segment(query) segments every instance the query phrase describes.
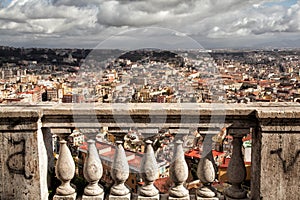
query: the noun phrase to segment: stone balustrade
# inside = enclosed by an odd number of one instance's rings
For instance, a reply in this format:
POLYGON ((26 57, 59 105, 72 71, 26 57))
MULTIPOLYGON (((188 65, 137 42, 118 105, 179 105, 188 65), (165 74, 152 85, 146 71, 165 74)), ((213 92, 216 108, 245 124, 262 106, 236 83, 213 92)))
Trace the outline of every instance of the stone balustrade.
POLYGON ((176 199, 180 200, 193 199, 282 199, 295 199, 300 196, 299 187, 300 166, 299 162, 300 126, 300 105, 286 103, 270 104, 257 103, 240 105, 222 104, 164 104, 163 110, 159 105, 156 110, 155 104, 134 104, 122 105, 98 104, 92 105, 61 104, 51 105, 11 106, 1 107, 0 118, 0 142, 2 149, 0 156, 0 199, 49 199, 48 191, 53 189, 51 179, 54 173, 60 184, 55 187, 55 194, 53 199, 68 200, 79 198, 97 200, 107 199, 112 200, 122 200, 137 199, 141 200, 176 199), (140 175, 144 183, 139 189, 137 193, 133 193, 125 184, 129 174, 128 162, 121 141, 116 141, 115 152, 110 172, 114 183, 109 191, 104 191, 99 182, 103 174, 102 163, 93 140, 88 140, 87 156, 84 162, 84 177, 87 183, 83 190, 83 194, 78 193, 79 189, 70 183, 75 173, 75 164, 69 148, 66 143, 67 136, 76 128, 88 130, 107 126, 113 129, 127 130, 132 127, 151 130, 157 128, 168 128, 180 130, 175 138, 173 156, 170 166, 170 179, 173 184, 168 194, 159 194, 153 183, 157 178, 157 165, 151 141, 145 141, 146 147, 141 167, 140 175), (216 168, 212 157, 211 146, 212 136, 224 126, 233 138, 233 148, 232 155, 227 172, 228 180, 231 186, 226 189, 223 197, 219 195, 213 185, 216 174, 216 168), (189 128, 197 128, 205 139, 203 146, 203 155, 199 162, 197 174, 202 185, 195 193, 190 193, 185 186, 188 170, 182 146, 182 139, 189 128), (246 171, 242 151, 242 137, 252 131, 251 196, 243 189, 242 184, 246 177, 246 171), (60 146, 58 158, 54 167, 52 137, 55 133, 58 137, 60 146))

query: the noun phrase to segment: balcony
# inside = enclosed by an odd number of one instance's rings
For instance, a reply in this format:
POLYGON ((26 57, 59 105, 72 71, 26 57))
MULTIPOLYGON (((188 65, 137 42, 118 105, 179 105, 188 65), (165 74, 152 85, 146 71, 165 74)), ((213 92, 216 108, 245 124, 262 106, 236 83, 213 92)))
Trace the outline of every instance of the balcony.
MULTIPOLYGON (((0 143, 2 147, 0 155, 0 199, 48 199, 50 190, 55 192, 54 199, 117 199, 237 199, 297 199, 300 195, 299 187, 300 167, 299 157, 300 151, 300 105, 287 103, 255 104, 94 104, 54 104, 19 106, 1 106, 0 121, 0 143), (84 176, 87 184, 81 187, 69 184, 75 173, 75 164, 66 143, 67 138, 74 128, 87 131, 107 126, 110 130, 126 130, 133 127, 143 130, 145 135, 151 135, 153 129, 164 128, 178 130, 174 144, 173 161, 170 165, 170 179, 173 184, 168 194, 159 194, 153 184, 157 177, 155 171, 157 166, 150 140, 146 142, 146 152, 140 167, 140 171, 144 184, 138 188, 138 193, 131 192, 124 184, 128 177, 129 170, 128 163, 122 144, 117 142, 112 167, 110 173, 115 184, 110 190, 104 191, 97 184, 102 174, 102 164, 97 153, 93 140, 89 140, 88 157, 84 163, 84 176), (228 181, 230 185, 221 196, 216 193, 213 184, 215 173, 211 156, 211 137, 224 127, 233 138, 233 147, 232 156, 227 171, 228 181), (201 159, 198 166, 198 173, 202 186, 192 193, 187 190, 185 183, 187 177, 188 169, 183 156, 182 139, 191 128, 199 129, 208 141, 203 147, 206 156, 201 159), (251 181, 250 193, 247 193, 241 185, 246 177, 246 173, 241 146, 243 137, 250 132, 252 133, 251 181), (58 135, 60 142, 60 153, 54 165, 52 134, 58 135), (59 185, 54 187, 53 180, 60 179, 59 185), (78 191, 84 191, 83 195, 78 191)), ((93 134, 87 134, 88 139, 95 139, 93 134)))

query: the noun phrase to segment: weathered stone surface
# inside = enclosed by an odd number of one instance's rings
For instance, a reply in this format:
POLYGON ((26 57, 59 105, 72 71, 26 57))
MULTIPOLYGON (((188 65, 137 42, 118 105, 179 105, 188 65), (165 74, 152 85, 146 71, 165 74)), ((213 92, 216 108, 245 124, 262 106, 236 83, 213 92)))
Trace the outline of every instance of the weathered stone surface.
POLYGON ((103 194, 95 196, 88 196, 84 195, 82 196, 82 200, 104 200, 104 192, 103 194))
POLYGON ((0 107, 1 112, 0 115, 0 131, 18 131, 33 130, 38 130, 38 126, 39 112, 35 110, 37 109, 27 109, 19 107, 12 107, 4 108, 0 107))
POLYGON ((55 170, 56 174, 56 177, 61 181, 61 185, 60 186, 56 188, 56 194, 61 195, 71 195, 76 192, 75 191, 75 190, 70 184, 71 179, 74 177, 75 173, 75 164, 70 151, 65 140, 61 140, 63 141, 60 141, 60 148, 59 157, 57 161, 55 170))
POLYGON ((198 189, 196 194, 200 197, 204 197, 208 198, 217 196, 216 195, 216 189, 211 186, 213 182, 215 179, 215 166, 212 153, 212 139, 213 135, 209 134, 207 135, 202 133, 201 135, 204 139, 202 156, 199 163, 198 162, 197 174, 203 186, 198 189))
POLYGON ((212 113, 215 119, 224 119, 224 125, 236 128, 254 128, 252 151, 252 186, 251 191, 252 199, 293 199, 300 196, 299 180, 300 168, 299 156, 300 118, 300 104, 290 103, 250 103, 237 105, 211 104, 193 104, 189 105, 177 104, 164 104, 163 108, 154 104, 131 104, 121 107, 105 104, 95 104, 92 112, 85 107, 72 104, 57 105, 11 106, 0 106, 0 144, 2 148, 0 154, 0 199, 47 199, 47 185, 45 181, 47 177, 47 161, 43 160, 48 156, 44 154, 45 142, 49 144, 52 141, 44 140, 39 129, 47 127, 54 128, 95 127, 99 127, 99 123, 104 126, 137 127, 161 127, 162 123, 166 127, 198 127, 203 128, 218 127, 218 121, 211 121, 212 113), (130 123, 125 122, 116 124, 114 118, 117 113, 121 120, 130 117, 134 120, 130 123), (150 123, 150 115, 154 115, 158 119, 163 119, 161 123, 150 123), (23 139, 25 139, 25 168, 23 164, 23 139), (96 115, 96 122, 90 120, 95 118, 90 115, 96 115), (76 123, 72 116, 76 113, 76 123), (9 158, 9 167, 6 165, 9 158), (41 120, 40 126, 37 121, 41 120))
POLYGON ((190 200, 190 196, 178 198, 179 197, 173 197, 169 196, 168 199, 169 200, 190 200))
POLYGON ((206 198, 197 196, 197 200, 218 200, 220 199, 216 197, 206 198))
POLYGON ((54 195, 53 200, 75 200, 76 198, 76 193, 73 193, 75 194, 64 196, 58 195, 54 195))
POLYGON ((260 195, 265 199, 295 199, 296 197, 300 197, 300 186, 299 182, 300 172, 300 134, 296 133, 283 133, 279 134, 275 132, 273 134, 267 133, 266 134, 262 133, 262 138, 261 159, 261 174, 260 185, 261 183, 260 195))
POLYGON ((169 195, 175 198, 176 197, 182 198, 187 196, 189 195, 189 191, 185 188, 183 184, 187 180, 188 176, 188 167, 184 157, 184 153, 182 143, 183 145, 183 141, 179 140, 175 142, 175 143, 172 160, 170 164, 170 177, 174 184, 174 186, 170 188, 169 193, 169 195))
POLYGON ((145 183, 144 184, 140 189, 139 193, 142 196, 148 197, 157 196, 159 192, 157 188, 153 185, 154 181, 158 178, 158 168, 154 152, 152 146, 152 141, 148 140, 146 142, 146 148, 141 165, 141 176, 145 183))
MULTIPOLYGON (((230 198, 231 197, 226 197, 226 200, 238 200, 236 199, 230 198)), ((238 199, 239 200, 251 200, 248 198, 244 198, 242 199, 238 199)))
POLYGON ((159 198, 160 200, 159 195, 156 195, 152 197, 147 197, 141 196, 139 195, 137 199, 140 200, 159 200, 159 198))
POLYGON ((245 180, 246 176, 246 170, 243 158, 242 151, 242 135, 232 133, 233 137, 232 146, 233 144, 232 156, 229 163, 227 171, 228 180, 232 185, 224 190, 226 197, 231 197, 237 199, 242 199, 246 197, 247 196, 247 192, 241 187, 242 182, 245 180))
POLYGON ((217 190, 210 185, 206 185, 208 186, 203 186, 197 190, 197 195, 198 197, 207 198, 213 198, 215 197, 217 192, 215 191, 217 190))
POLYGON ((124 149, 122 145, 122 141, 117 141, 116 151, 114 156, 114 160, 111 169, 111 175, 114 181, 114 185, 111 187, 110 192, 111 195, 120 196, 125 196, 130 193, 130 190, 126 187, 124 183, 128 179, 129 175, 129 167, 128 163, 124 149))
POLYGON ((86 160, 85 158, 84 167, 84 175, 85 179, 90 183, 85 187, 84 192, 84 194, 88 196, 94 196, 103 194, 103 188, 98 185, 98 183, 103 173, 103 169, 102 165, 97 149, 95 145, 95 141, 93 140, 89 140, 88 143, 88 154, 86 160))
MULTIPOLYGON (((0 199, 48 199, 47 182, 46 178, 41 177, 41 172, 46 174, 47 170, 47 160, 43 160, 43 153, 38 150, 44 148, 38 146, 43 144, 41 133, 37 131, 25 131, 23 132, 0 132, 0 144, 1 148, 0 155, 0 199)), ((45 151, 45 155, 44 158, 48 159, 45 151)))
POLYGON ((126 194, 128 195, 120 196, 110 195, 108 196, 108 200, 130 200, 131 194, 126 194))

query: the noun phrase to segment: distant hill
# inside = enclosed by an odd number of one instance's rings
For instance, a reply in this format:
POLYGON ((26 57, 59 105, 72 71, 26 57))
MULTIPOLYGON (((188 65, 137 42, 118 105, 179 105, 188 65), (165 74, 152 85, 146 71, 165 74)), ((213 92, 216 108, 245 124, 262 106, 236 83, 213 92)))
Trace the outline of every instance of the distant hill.
POLYGON ((12 47, 0 46, 0 65, 1 67, 3 63, 12 63, 19 64, 23 61, 36 61, 40 64, 58 64, 56 65, 64 64, 76 66, 79 64, 80 60, 86 57, 91 51, 92 50, 86 49, 60 49, 38 48, 16 48, 12 47), (72 62, 65 62, 65 59, 71 57, 75 60, 72 62))
POLYGON ((174 64, 178 66, 183 66, 184 64, 184 60, 182 57, 175 53, 169 51, 163 50, 148 49, 144 49, 142 50, 136 50, 127 52, 118 57, 121 59, 125 59, 129 60, 133 62, 148 62, 153 61, 165 63, 174 64))

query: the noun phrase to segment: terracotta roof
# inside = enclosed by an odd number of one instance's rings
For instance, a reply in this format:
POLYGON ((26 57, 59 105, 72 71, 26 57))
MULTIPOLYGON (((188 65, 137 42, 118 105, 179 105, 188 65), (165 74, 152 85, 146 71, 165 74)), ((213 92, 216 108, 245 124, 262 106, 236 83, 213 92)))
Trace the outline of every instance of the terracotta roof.
POLYGON ((243 142, 248 141, 252 139, 252 138, 250 134, 248 135, 242 139, 243 142))
MULTIPOLYGON (((201 154, 199 150, 200 149, 193 149, 185 153, 185 155, 186 157, 199 159, 201 158, 201 154)), ((219 152, 215 150, 212 150, 213 156, 214 157, 219 156, 225 153, 223 152, 219 152)))
MULTIPOLYGON (((102 150, 107 148, 111 148, 110 151, 105 152, 100 154, 101 157, 106 159, 111 162, 113 162, 113 160, 115 153, 115 146, 113 145, 101 142, 96 142, 96 146, 98 150, 102 150)), ((136 170, 137 170, 140 168, 142 160, 143 154, 144 153, 138 153, 125 150, 125 153, 128 159, 129 156, 134 156, 134 158, 129 160, 128 163, 130 167, 136 170)), ((87 143, 88 142, 84 142, 79 148, 79 149, 87 151, 88 148, 87 143)))
POLYGON ((223 168, 227 168, 229 164, 230 160, 230 158, 224 158, 223 163, 218 167, 223 168))
POLYGON ((155 187, 159 190, 160 193, 168 193, 169 189, 172 185, 172 182, 169 177, 164 177, 166 178, 161 178, 157 179, 154 183, 155 187))
POLYGON ((186 152, 185 151, 185 156, 189 158, 191 158, 194 159, 192 158, 200 159, 201 155, 200 157, 200 153, 199 149, 192 149, 190 150, 186 152))

